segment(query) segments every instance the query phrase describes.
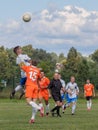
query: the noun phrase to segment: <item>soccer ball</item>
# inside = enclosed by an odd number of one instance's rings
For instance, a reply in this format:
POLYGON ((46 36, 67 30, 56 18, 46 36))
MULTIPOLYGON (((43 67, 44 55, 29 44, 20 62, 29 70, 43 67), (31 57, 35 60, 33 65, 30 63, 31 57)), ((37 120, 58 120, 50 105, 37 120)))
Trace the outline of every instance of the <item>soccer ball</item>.
POLYGON ((31 14, 29 13, 25 13, 22 18, 24 22, 28 22, 31 21, 31 14))

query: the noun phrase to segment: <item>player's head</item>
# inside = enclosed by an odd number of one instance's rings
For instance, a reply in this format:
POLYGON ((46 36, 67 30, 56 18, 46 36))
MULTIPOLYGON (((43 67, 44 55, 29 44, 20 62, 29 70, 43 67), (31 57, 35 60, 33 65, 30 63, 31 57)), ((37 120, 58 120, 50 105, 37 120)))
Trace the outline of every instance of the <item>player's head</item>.
POLYGON ((73 76, 71 76, 70 80, 73 84, 75 81, 75 77, 73 76))
POLYGON ((14 46, 13 52, 17 55, 22 54, 22 50, 20 46, 16 46, 15 48, 14 46))
POLYGON ((56 72, 55 72, 53 77, 54 77, 55 80, 59 79, 59 74, 56 72))
POLYGON ((33 60, 31 60, 30 63, 31 65, 36 66, 37 66, 37 61, 33 60))
POLYGON ((45 75, 44 71, 42 69, 41 71, 41 77, 43 78, 45 75))
POLYGON ((90 83, 90 79, 87 79, 86 82, 88 85, 90 83))
POLYGON ((59 79, 61 79, 61 74, 59 72, 58 75, 59 79))

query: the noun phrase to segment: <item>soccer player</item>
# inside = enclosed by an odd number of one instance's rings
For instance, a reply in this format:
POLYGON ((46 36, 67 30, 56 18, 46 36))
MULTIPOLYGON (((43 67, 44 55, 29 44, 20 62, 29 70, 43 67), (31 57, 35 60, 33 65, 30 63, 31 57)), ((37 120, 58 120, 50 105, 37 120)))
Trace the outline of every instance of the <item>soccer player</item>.
POLYGON ((75 77, 73 76, 71 76, 70 81, 67 85, 66 87, 66 91, 68 95, 66 96, 68 96, 67 99, 68 100, 66 105, 65 106, 65 107, 69 107, 71 103, 72 105, 72 115, 74 115, 76 109, 76 105, 77 97, 79 93, 79 89, 77 85, 77 83, 75 83, 75 77))
POLYGON ((49 87, 51 94, 55 102, 56 106, 51 110, 52 116, 54 116, 56 110, 56 113, 59 118, 60 116, 61 118, 60 111, 60 107, 62 106, 62 102, 61 93, 60 94, 61 88, 63 90, 62 84, 61 83, 59 79, 59 74, 57 73, 55 73, 53 78, 50 83, 48 87, 49 87))
MULTIPOLYGON (((50 81, 45 75, 43 71, 41 71, 41 80, 39 82, 40 86, 39 91, 39 96, 38 94, 39 100, 39 104, 42 108, 43 107, 42 100, 43 99, 44 99, 46 107, 46 116, 50 115, 49 114, 49 109, 50 111, 49 106, 49 102, 48 102, 50 95, 48 88, 48 86, 50 82, 50 81)), ((41 116, 43 116, 42 114, 41 116)))
POLYGON ((66 88, 65 81, 61 78, 61 74, 59 72, 59 78, 61 82, 62 86, 64 89, 64 90, 63 92, 61 88, 61 92, 62 104, 62 111, 64 114, 64 105, 65 101, 64 103, 65 99, 65 86, 66 88))
POLYGON ((86 84, 84 86, 84 97, 86 97, 87 103, 87 110, 91 110, 92 104, 92 97, 93 95, 95 98, 95 93, 94 86, 95 85, 91 84, 89 79, 87 79, 86 84))
POLYGON ((40 110, 41 114, 43 114, 43 110, 40 106, 36 104, 36 101, 38 97, 38 90, 39 84, 40 74, 40 70, 35 66, 37 65, 36 61, 32 61, 31 65, 29 66, 24 65, 24 63, 21 63, 20 65, 22 70, 23 69, 26 73, 27 78, 26 83, 26 91, 25 95, 27 103, 32 106, 32 110, 33 108, 32 112, 32 116, 29 122, 30 123, 34 123, 35 121, 35 117, 38 110, 40 110))
MULTIPOLYGON (((20 46, 16 46, 13 50, 14 52, 17 56, 16 61, 17 66, 18 65, 22 62, 27 66, 31 65, 29 64, 31 63, 29 63, 31 59, 32 58, 28 57, 28 55, 22 53, 22 50, 20 46)), ((20 84, 12 91, 10 95, 10 99, 14 98, 15 93, 20 90, 21 90, 22 94, 21 92, 20 98, 21 100, 21 98, 24 94, 24 90, 23 86, 25 85, 26 79, 26 74, 21 68, 21 75, 20 84)))

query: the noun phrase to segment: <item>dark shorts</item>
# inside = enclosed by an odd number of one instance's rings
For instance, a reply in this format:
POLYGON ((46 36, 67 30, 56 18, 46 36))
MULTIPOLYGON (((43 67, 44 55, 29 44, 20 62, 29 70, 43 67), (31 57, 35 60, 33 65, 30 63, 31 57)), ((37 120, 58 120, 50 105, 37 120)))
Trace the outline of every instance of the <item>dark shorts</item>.
POLYGON ((20 85, 23 86, 25 85, 26 81, 27 78, 25 77, 23 78, 21 78, 20 81, 20 85))
POLYGON ((55 102, 58 101, 62 102, 62 98, 61 95, 55 95, 53 94, 52 96, 55 102))
POLYGON ((92 96, 86 96, 86 100, 88 100, 92 99, 92 96))

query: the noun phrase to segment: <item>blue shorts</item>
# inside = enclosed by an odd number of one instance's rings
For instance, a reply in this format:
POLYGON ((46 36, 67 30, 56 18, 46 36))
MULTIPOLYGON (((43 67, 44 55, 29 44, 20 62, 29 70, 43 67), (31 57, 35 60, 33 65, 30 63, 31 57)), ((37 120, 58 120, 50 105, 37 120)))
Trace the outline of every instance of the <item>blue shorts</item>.
POLYGON ((68 93, 66 93, 66 100, 68 104, 69 98, 68 93))
POLYGON ((65 94, 61 94, 62 101, 63 100, 65 100, 65 94))
POLYGON ((77 101, 77 97, 75 98, 69 98, 67 102, 68 103, 72 103, 77 101))
POLYGON ((26 81, 27 78, 25 77, 26 78, 21 78, 20 81, 20 85, 23 86, 25 85, 26 81))

